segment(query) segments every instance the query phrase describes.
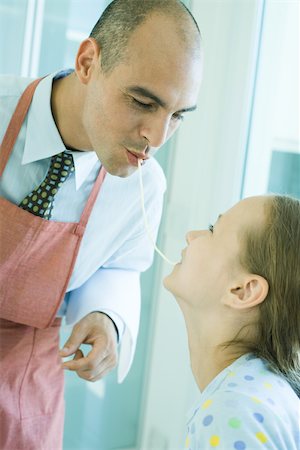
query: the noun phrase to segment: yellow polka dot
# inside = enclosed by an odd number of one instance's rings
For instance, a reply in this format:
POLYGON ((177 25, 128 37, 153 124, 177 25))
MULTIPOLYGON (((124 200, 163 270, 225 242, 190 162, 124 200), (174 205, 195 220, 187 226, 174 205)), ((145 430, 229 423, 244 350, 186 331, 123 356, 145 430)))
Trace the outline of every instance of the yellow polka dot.
POLYGON ((263 386, 267 389, 272 389, 272 384, 266 382, 262 384, 264 385, 263 386))
POLYGON ((59 163, 55 163, 54 166, 56 168, 60 168, 61 166, 61 164, 59 163))
POLYGON ((54 187, 51 191, 51 192, 53 195, 57 193, 57 189, 55 188, 54 187))
POLYGON ((261 400, 258 398, 254 396, 250 398, 252 399, 251 400, 255 402, 256 403, 261 403, 261 400))
POLYGON ((207 400, 202 404, 202 408, 205 409, 209 407, 212 403, 212 401, 213 400, 209 399, 207 400))
POLYGON ((262 443, 266 443, 268 440, 266 436, 263 432, 259 432, 255 434, 257 435, 256 436, 258 440, 262 443))
POLYGON ((67 171, 63 171, 62 170, 61 175, 65 177, 66 175, 67 177, 68 173, 67 171))
POLYGON ((57 180, 58 179, 57 175, 52 174, 51 177, 52 180, 57 180))
POLYGON ((188 449, 190 445, 190 439, 188 435, 187 436, 185 442, 185 448, 188 449))
POLYGON ((32 201, 36 201, 37 199, 37 195, 33 195, 32 197, 32 201))
POLYGON ((220 440, 219 436, 215 435, 214 435, 212 436, 211 436, 210 440, 210 444, 212 447, 216 447, 219 446, 220 442, 220 440))
POLYGON ((39 210, 38 206, 34 206, 33 209, 34 212, 37 212, 39 210))
POLYGON ((47 195, 47 191, 46 193, 45 191, 41 193, 41 197, 44 198, 46 198, 48 194, 47 195))
POLYGON ((71 160, 65 160, 65 164, 67 165, 71 165, 71 160))
POLYGON ((237 374, 233 371, 231 371, 228 373, 228 377, 232 377, 236 375, 237 374))
POLYGON ((28 205, 28 199, 24 199, 22 202, 22 204, 26 205, 27 203, 28 205))

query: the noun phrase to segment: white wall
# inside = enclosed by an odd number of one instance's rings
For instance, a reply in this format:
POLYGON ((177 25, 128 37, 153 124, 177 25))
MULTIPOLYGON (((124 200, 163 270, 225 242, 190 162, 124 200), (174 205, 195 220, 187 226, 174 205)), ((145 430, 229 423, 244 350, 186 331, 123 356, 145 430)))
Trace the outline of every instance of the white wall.
POLYGON ((295 0, 282 0, 278 1, 268 0, 266 6, 263 35, 253 114, 249 144, 244 192, 245 196, 260 194, 267 192, 270 163, 273 149, 296 152, 300 152, 299 143, 299 64, 300 57, 299 50, 299 2, 295 0))
MULTIPOLYGON (((247 135, 257 47, 262 2, 253 0, 195 0, 192 9, 202 31, 205 53, 204 79, 199 101, 199 109, 189 117, 178 135, 177 146, 173 152, 171 173, 173 178, 169 181, 167 205, 167 216, 164 239, 163 249, 171 259, 179 259, 180 251, 184 244, 184 236, 188 229, 205 226, 239 198, 245 145, 247 135)), ((190 405, 191 398, 196 392, 194 382, 190 374, 185 330, 183 320, 175 301, 162 287, 162 277, 171 270, 163 263, 159 277, 155 312, 148 370, 145 385, 144 415, 139 448, 145 450, 178 449, 182 448, 187 411, 190 405)))

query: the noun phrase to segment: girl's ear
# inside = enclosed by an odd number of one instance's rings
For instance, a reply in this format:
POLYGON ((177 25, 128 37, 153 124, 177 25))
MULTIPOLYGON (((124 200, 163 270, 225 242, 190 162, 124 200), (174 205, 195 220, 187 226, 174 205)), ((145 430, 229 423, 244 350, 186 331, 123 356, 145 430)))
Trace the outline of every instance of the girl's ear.
POLYGON ((227 293, 223 299, 223 304, 235 309, 246 309, 257 306, 264 301, 267 296, 269 289, 269 285, 267 281, 264 277, 257 275, 249 274, 239 283, 232 287, 230 287, 227 293))

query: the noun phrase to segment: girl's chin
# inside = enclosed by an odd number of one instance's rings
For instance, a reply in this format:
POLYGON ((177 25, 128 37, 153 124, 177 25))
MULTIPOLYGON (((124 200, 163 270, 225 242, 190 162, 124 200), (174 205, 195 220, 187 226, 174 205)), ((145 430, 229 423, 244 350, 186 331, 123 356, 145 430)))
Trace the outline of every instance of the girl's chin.
POLYGON ((171 291, 170 284, 170 279, 172 274, 170 274, 166 276, 163 280, 163 284, 165 288, 169 291, 171 291))

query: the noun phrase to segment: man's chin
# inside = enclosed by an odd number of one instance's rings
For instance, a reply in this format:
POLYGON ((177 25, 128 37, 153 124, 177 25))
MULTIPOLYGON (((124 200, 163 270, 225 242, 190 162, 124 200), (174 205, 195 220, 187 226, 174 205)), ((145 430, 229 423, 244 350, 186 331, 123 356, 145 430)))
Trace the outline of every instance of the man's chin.
POLYGON ((121 178, 126 178, 130 176, 134 173, 136 172, 137 168, 132 166, 122 167, 107 167, 104 165, 105 168, 108 173, 113 176, 117 176, 121 178))

